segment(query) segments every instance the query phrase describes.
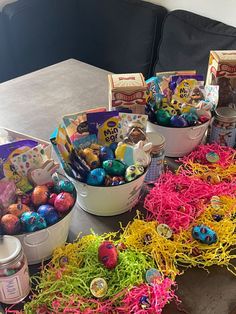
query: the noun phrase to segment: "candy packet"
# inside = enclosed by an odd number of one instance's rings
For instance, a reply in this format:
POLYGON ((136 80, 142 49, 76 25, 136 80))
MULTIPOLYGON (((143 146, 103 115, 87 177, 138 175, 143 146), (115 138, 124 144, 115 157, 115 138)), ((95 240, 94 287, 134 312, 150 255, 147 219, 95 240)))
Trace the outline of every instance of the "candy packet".
POLYGON ((118 134, 119 116, 119 112, 115 111, 109 111, 105 112, 87 113, 87 117, 89 133, 92 135, 96 135, 97 137, 98 143, 102 145, 108 145, 114 142, 118 142, 118 134))
POLYGON ((98 107, 100 108, 91 109, 85 112, 80 112, 68 115, 63 116, 63 122, 68 136, 72 144, 77 149, 79 145, 78 141, 83 137, 89 135, 88 125, 87 120, 87 113, 98 112, 106 112, 106 108, 104 107, 98 107))
POLYGON ((120 113, 120 114, 119 137, 121 141, 125 141, 130 143, 135 144, 140 140, 145 140, 146 138, 146 130, 148 117, 147 115, 137 114, 124 113, 120 113))

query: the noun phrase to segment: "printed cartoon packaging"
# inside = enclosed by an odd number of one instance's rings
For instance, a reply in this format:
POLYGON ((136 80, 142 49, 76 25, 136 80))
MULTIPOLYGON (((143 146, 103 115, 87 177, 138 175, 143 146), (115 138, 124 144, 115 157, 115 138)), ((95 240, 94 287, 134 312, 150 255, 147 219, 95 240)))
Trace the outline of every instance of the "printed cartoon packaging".
POLYGON ((208 68, 206 83, 208 85, 219 85, 219 100, 218 107, 225 107, 227 106, 236 108, 236 50, 223 50, 221 51, 211 51, 210 54, 208 68))
POLYGON ((128 74, 108 74, 109 90, 109 110, 115 110, 138 114, 144 114, 145 112, 146 97, 147 85, 143 76, 142 73, 132 73, 128 74))

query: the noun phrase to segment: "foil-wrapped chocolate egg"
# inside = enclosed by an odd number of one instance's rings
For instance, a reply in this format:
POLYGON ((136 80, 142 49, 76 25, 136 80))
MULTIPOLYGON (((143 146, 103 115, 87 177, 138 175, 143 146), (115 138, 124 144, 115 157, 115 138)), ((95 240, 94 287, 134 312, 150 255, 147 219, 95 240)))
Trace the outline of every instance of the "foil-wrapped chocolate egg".
POLYGON ((49 190, 47 186, 43 185, 41 186, 36 186, 33 191, 31 196, 31 200, 34 205, 37 206, 42 205, 47 203, 49 196, 49 190))
POLYGON ((60 180, 62 181, 59 181, 59 186, 61 191, 67 192, 69 193, 73 193, 74 189, 74 186, 72 182, 64 180, 60 180))
POLYGON ((118 260, 118 253, 117 249, 114 244, 110 241, 105 241, 101 243, 98 249, 98 257, 99 261, 103 264, 105 268, 109 269, 113 269, 117 266, 118 260))
POLYGON ((156 118, 156 120, 159 125, 161 125, 166 126, 170 124, 170 122, 171 116, 169 112, 164 110, 165 109, 158 109, 156 113, 155 112, 156 118))
POLYGON ((54 202, 54 206, 57 211, 61 213, 66 213, 74 204, 75 200, 73 196, 69 193, 65 192, 61 192, 56 198, 54 202))
POLYGON ((105 146, 102 146, 100 149, 100 153, 99 155, 100 159, 102 162, 106 160, 110 160, 114 159, 114 154, 113 150, 109 147, 105 146))
POLYGON ((20 219, 22 226, 25 232, 34 232, 43 229, 47 227, 47 224, 44 218, 37 213, 35 212, 27 212, 23 213, 20 219))
POLYGON ((90 185, 96 186, 100 186, 104 184, 106 174, 104 169, 100 168, 96 168, 96 169, 91 170, 87 178, 87 184, 90 185))
POLYGON ((7 212, 18 217, 19 217, 25 212, 30 211, 30 208, 28 206, 21 203, 16 203, 18 204, 12 204, 8 207, 7 212))
POLYGON ((57 194, 55 193, 51 193, 49 196, 48 203, 53 206, 54 206, 55 198, 56 200, 57 194))
POLYGON ((117 144, 119 143, 113 142, 109 145, 110 150, 111 149, 114 153, 117 147, 117 144))
POLYGON ((114 186, 120 185, 125 183, 125 178, 121 176, 114 176, 112 179, 111 185, 114 186))
POLYGON ((107 160, 103 162, 103 167, 108 175, 115 176, 124 176, 127 167, 122 161, 118 160, 107 160))
POLYGON ((90 286, 90 290, 93 296, 97 298, 101 298, 105 296, 107 292, 108 288, 107 282, 102 278, 94 278, 91 282, 90 286))
POLYGON ((125 178, 126 181, 129 182, 134 180, 143 174, 145 170, 143 166, 137 165, 132 165, 130 166, 126 169, 125 178))
POLYGON ((5 234, 13 235, 19 233, 21 228, 20 221, 18 217, 12 214, 7 214, 3 216, 2 215, 1 222, 1 226, 5 234))
POLYGON ((47 225, 52 225, 59 221, 59 217, 58 213, 52 205, 46 204, 47 205, 42 205, 38 208, 37 213, 45 219, 47 223, 47 225))
POLYGON ((183 116, 182 116, 174 115, 176 116, 172 116, 170 120, 170 125, 174 127, 184 127, 188 126, 188 124, 186 120, 185 120, 183 116))

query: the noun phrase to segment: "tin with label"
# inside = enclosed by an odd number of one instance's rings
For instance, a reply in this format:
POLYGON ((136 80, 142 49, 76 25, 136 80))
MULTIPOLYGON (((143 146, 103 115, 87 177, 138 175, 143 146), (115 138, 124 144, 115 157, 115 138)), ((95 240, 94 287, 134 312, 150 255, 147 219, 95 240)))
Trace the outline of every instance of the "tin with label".
POLYGON ((13 304, 21 302, 30 292, 30 283, 28 267, 27 261, 22 249, 21 243, 16 237, 5 235, 0 240, 0 302, 7 304, 13 304))
POLYGON ((235 146, 236 134, 236 110, 232 108, 228 107, 219 107, 221 108, 217 108, 215 112, 216 114, 213 120, 210 133, 209 142, 212 143, 216 142, 220 145, 233 147, 235 146))
POLYGON ((164 149, 165 143, 165 137, 160 134, 156 132, 151 132, 146 134, 149 142, 152 142, 152 149, 150 154, 151 156, 151 162, 148 169, 145 179, 145 183, 151 184, 155 183, 159 176, 164 173, 164 163, 165 153, 164 149))

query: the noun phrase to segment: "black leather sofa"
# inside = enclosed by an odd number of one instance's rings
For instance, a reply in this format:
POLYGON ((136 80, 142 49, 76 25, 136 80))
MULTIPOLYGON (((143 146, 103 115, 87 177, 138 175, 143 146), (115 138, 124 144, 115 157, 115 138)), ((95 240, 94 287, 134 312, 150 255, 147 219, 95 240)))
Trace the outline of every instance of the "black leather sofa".
POLYGON ((142 72, 146 78, 158 71, 189 69, 197 69, 199 73, 205 74, 208 62, 209 50, 224 49, 236 49, 236 28, 224 24, 183 10, 177 10, 168 13, 165 8, 140 0, 0 0, 0 82, 16 77, 70 58, 74 58, 96 66, 116 73, 133 72, 142 72))

